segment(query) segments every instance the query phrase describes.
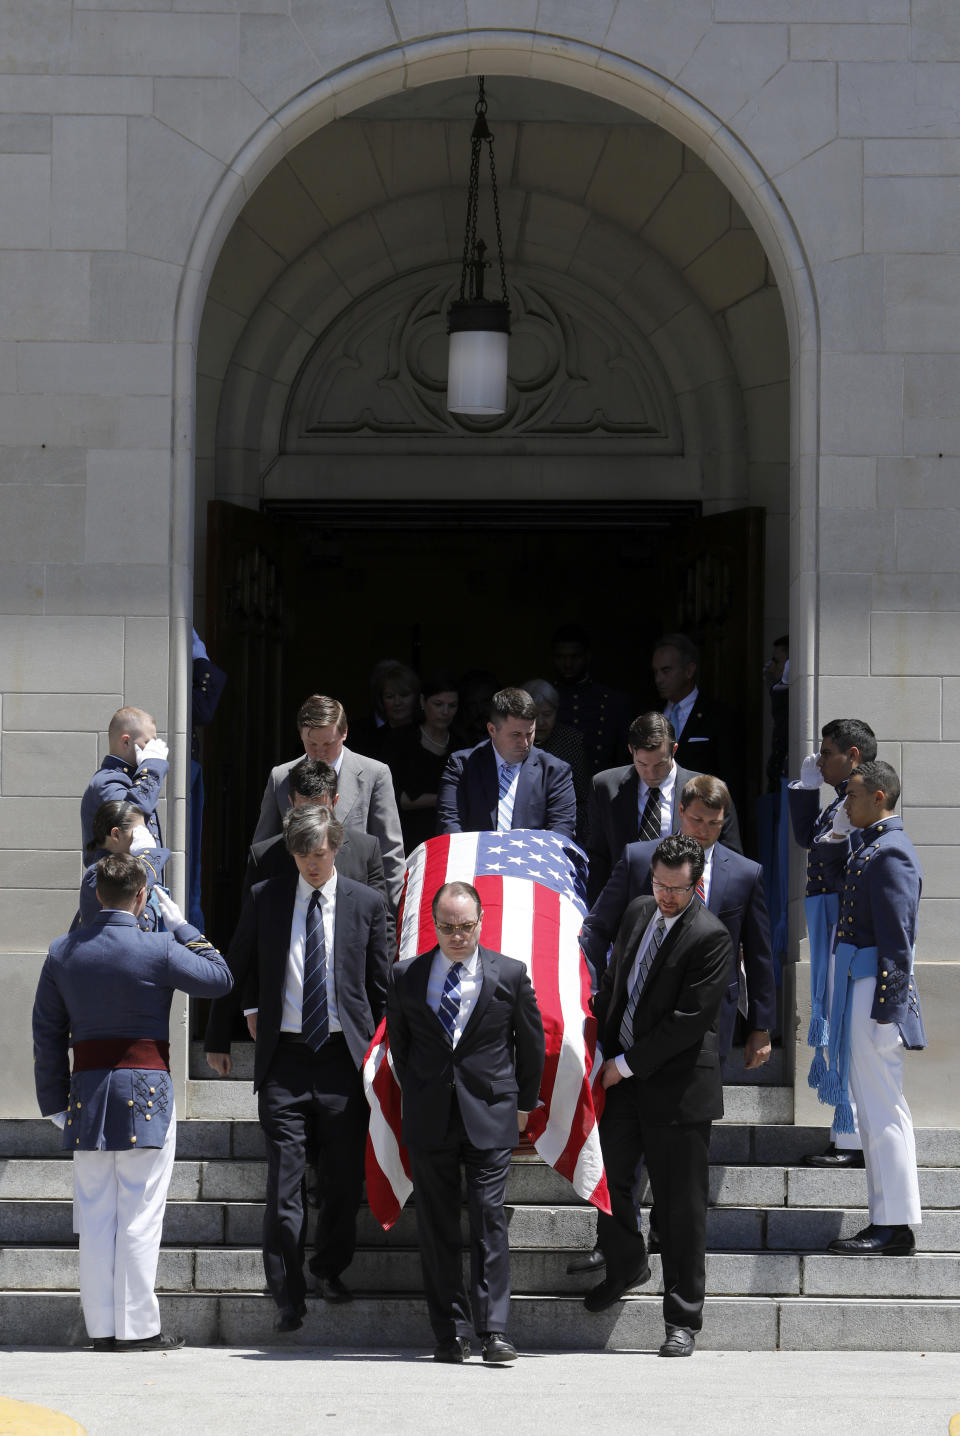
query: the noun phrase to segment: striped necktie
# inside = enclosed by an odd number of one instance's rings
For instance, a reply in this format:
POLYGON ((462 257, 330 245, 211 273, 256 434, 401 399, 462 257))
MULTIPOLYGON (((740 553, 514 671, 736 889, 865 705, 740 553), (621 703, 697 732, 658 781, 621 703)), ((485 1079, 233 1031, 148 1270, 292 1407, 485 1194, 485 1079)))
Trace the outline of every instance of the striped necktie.
POLYGON ((326 953, 320 892, 318 888, 312 893, 306 917, 301 1028, 302 1040, 316 1052, 326 1041, 329 1035, 327 988, 326 953))
POLYGON ((652 786, 648 791, 648 797, 639 824, 639 841, 645 841, 659 840, 661 834, 660 789, 652 786))
POLYGON ((621 1049, 625 1051, 634 1045, 634 1016, 647 976, 665 935, 665 920, 660 915, 639 965, 637 975, 633 985, 621 1024, 619 1035, 621 1049))
POLYGON ((448 1035, 452 1044, 454 1040, 456 1025, 459 1016, 461 1001, 461 975, 463 964, 455 961, 448 971, 441 994, 438 1016, 448 1035))
POLYGON ((696 895, 705 906, 706 904, 705 881, 705 870, 696 883, 696 895))
POLYGON ((497 826, 499 831, 507 831, 511 830, 514 803, 509 798, 509 792, 519 765, 501 763, 500 769, 497 826))

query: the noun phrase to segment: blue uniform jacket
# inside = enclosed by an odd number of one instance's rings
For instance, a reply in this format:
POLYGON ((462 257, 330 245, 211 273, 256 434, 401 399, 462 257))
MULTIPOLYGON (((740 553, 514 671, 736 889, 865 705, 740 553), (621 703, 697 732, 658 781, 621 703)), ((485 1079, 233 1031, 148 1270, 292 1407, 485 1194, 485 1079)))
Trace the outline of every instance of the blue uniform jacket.
POLYGON ((919 1048, 926 1045, 918 992, 913 974, 913 959, 922 876, 917 854, 898 817, 889 817, 862 831, 862 843, 849 858, 840 899, 838 943, 849 943, 855 948, 876 947, 878 952, 876 990, 871 1015, 875 1021, 897 1023, 906 1048, 919 1048))
POLYGON ((185 923, 174 933, 143 933, 132 913, 105 909, 81 928, 53 942, 41 971, 33 1011, 35 1083, 39 1108, 45 1117, 67 1110, 62 1146, 71 1150, 126 1150, 131 1146, 162 1147, 173 1111, 173 1089, 169 1074, 162 1070, 127 1069, 82 1071, 71 1075, 68 1051, 73 1042, 94 1039, 169 1039, 169 1013, 174 990, 198 997, 219 997, 230 991, 233 979, 224 959, 198 930, 185 923))
MULTIPOLYGON (((110 852, 106 849, 96 849, 93 854, 90 865, 85 869, 81 882, 78 913, 71 931, 80 925, 86 925, 103 910, 96 894, 96 863, 110 852)), ((169 850, 159 847, 138 855, 146 873, 148 895, 152 892, 155 883, 162 883, 162 871, 171 854, 169 850)), ((159 923, 159 910, 149 900, 138 920, 138 925, 142 931, 149 932, 157 930, 159 923)))
POLYGON ((147 827, 157 841, 162 840, 156 811, 169 765, 167 761, 156 758, 147 759, 138 768, 119 757, 108 754, 89 782, 81 800, 82 846, 85 864, 89 865, 92 860, 87 851, 92 841, 94 817, 101 804, 113 800, 130 801, 143 813, 147 827))
POLYGON ((836 789, 836 796, 822 811, 820 805, 820 788, 810 789, 791 784, 787 787, 789 810, 794 836, 799 845, 808 849, 808 855, 805 896, 809 897, 827 893, 839 893, 843 887, 845 867, 853 847, 859 844, 859 835, 855 832, 851 841, 820 841, 830 834, 835 814, 845 801, 847 783, 845 779, 836 789))

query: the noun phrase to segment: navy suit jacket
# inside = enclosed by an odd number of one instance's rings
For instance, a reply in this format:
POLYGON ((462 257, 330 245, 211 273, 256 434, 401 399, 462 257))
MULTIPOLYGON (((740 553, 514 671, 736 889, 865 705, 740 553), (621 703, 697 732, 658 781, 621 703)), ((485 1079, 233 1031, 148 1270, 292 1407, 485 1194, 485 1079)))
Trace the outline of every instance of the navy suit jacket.
MULTIPOLYGON (((760 865, 719 844, 715 844, 708 908, 727 928, 732 942, 733 964, 717 1023, 720 1057, 726 1056, 732 1044, 738 1001, 737 953, 742 943, 747 990, 747 1024, 750 1030, 773 1029, 776 1018, 776 986, 771 949, 769 918, 764 895, 763 872, 760 865)), ((627 906, 638 896, 652 894, 651 861, 657 842, 629 843, 608 881, 585 920, 581 934, 581 947, 597 974, 604 973, 607 950, 616 935, 627 906)))
POLYGON ((680 735, 675 760, 682 767, 692 767, 692 771, 711 774, 725 782, 732 792, 739 794, 743 775, 741 754, 742 744, 742 725, 731 709, 698 691, 697 698, 680 735))
MULTIPOLYGON (((298 877, 296 873, 254 885, 244 905, 238 925, 226 956, 244 1007, 258 1007, 254 1066, 254 1091, 260 1087, 269 1069, 279 1041, 290 938, 298 877)), ((384 1011, 388 965, 385 906, 381 896, 365 886, 338 875, 334 935, 334 972, 338 1017, 352 1058, 358 1070, 384 1011)), ((231 1030, 239 1003, 228 1001, 212 1004, 205 1040, 205 1051, 229 1052, 231 1030)))
MULTIPOLYGON (((472 749, 459 750, 451 755, 441 778, 437 796, 437 833, 496 831, 499 795, 498 771, 495 752, 491 740, 487 739, 472 749)), ((511 827, 555 831, 575 839, 577 825, 576 798, 570 764, 534 747, 520 768, 511 827)))
POLYGON ((481 988, 460 1039, 455 1048, 436 1013, 427 1005, 426 994, 435 949, 392 967, 387 998, 387 1027, 391 1053, 402 1092, 402 1136, 413 1147, 439 1147, 447 1134, 454 1091, 469 1142, 481 1149, 512 1148, 518 1141, 517 1110, 531 1111, 537 1104, 545 1056, 544 1029, 532 986, 524 963, 481 946, 478 950, 483 977, 481 988))
MULTIPOLYGON (((625 766, 601 771, 593 779, 588 816, 587 851, 590 863, 588 897, 592 903, 599 895, 627 844, 637 841, 639 825, 639 777, 633 763, 625 766)), ((677 764, 676 779, 672 792, 672 816, 671 833, 679 832, 679 797, 687 780, 701 774, 684 768, 677 764)), ((721 832, 721 840, 725 846, 738 853, 743 850, 735 808, 732 804, 721 832)))

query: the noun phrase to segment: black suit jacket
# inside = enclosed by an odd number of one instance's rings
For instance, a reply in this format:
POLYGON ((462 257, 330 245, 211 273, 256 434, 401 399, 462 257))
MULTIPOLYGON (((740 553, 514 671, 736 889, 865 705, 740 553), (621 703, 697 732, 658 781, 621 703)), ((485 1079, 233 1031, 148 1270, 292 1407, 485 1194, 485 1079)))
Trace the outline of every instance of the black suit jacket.
MULTIPOLYGON (((291 928, 298 879, 296 873, 259 884, 251 888, 226 957, 234 976, 235 992, 243 994, 243 1005, 258 1007, 254 1070, 254 1091, 260 1087, 273 1059, 279 1039, 291 928)), ((359 1068, 384 1010, 389 966, 385 906, 380 896, 367 887, 338 875, 335 916, 334 969, 338 1015, 353 1062, 359 1068)), ((212 1004, 205 1041, 205 1051, 229 1052, 231 1027, 239 1005, 225 1000, 212 1004)))
MULTIPOLYGON (((338 874, 365 885, 380 893, 386 904, 387 896, 380 844, 376 837, 358 830, 345 828, 342 844, 336 855, 335 866, 338 874)), ((250 845, 242 895, 245 899, 253 885, 277 876, 287 876, 298 871, 281 835, 250 845)))
POLYGON ((739 795, 743 774, 742 753, 742 726, 732 711, 723 704, 698 692, 697 699, 680 735, 675 760, 677 764, 694 772, 711 774, 723 780, 732 792, 739 795))
MULTIPOLYGON (((437 796, 437 830, 438 834, 496 830, 499 798, 497 760, 492 743, 489 739, 472 749, 460 750, 451 755, 441 778, 437 796)), ((576 799, 571 768, 568 763, 534 747, 522 765, 516 790, 512 827, 556 831, 574 839, 577 825, 576 799)))
POLYGON ((618 1037, 628 999, 628 983, 633 962, 649 921, 658 907, 653 897, 639 897, 629 905, 621 923, 610 962, 593 1004, 605 1060, 622 1052, 634 1076, 628 1079, 642 1119, 654 1124, 709 1121, 722 1116, 723 1104, 716 1022, 733 958, 730 937, 722 922, 693 899, 667 934, 651 967, 634 1015, 634 1042, 624 1050, 618 1037))
MULTIPOLYGON (((604 770, 594 776, 588 813, 587 851, 590 863, 588 898, 592 904, 599 895, 626 846, 638 840, 639 820, 638 800, 639 778, 633 763, 626 766, 604 770)), ((676 779, 672 794, 672 833, 679 831, 679 797, 687 781, 701 772, 686 769, 676 764, 676 779)), ((743 850, 735 807, 731 805, 721 833, 721 840, 725 846, 738 853, 743 850)))
MULTIPOLYGON (((732 1044, 738 1001, 737 953, 742 946, 747 989, 747 1023, 750 1030, 763 1029, 772 1030, 776 1017, 776 986, 771 949, 769 920, 760 865, 718 843, 714 848, 708 910, 720 919, 730 934, 734 964, 718 1018, 719 1053, 724 1058, 732 1044)), ((608 946, 614 938, 629 903, 640 895, 652 895, 651 861, 657 842, 629 843, 583 924, 580 941, 584 953, 598 974, 604 971, 608 946)))
POLYGON ((458 1043, 454 1048, 439 1018, 426 1002, 427 986, 436 949, 398 964, 391 969, 387 1000, 387 1028, 394 1065, 402 1090, 402 1135, 410 1147, 439 1146, 447 1133, 454 1091, 467 1136, 473 1145, 482 1149, 513 1147, 518 1139, 517 1111, 531 1111, 537 1104, 545 1054, 544 1030, 532 985, 522 962, 481 946, 478 950, 483 977, 480 993, 458 1043))

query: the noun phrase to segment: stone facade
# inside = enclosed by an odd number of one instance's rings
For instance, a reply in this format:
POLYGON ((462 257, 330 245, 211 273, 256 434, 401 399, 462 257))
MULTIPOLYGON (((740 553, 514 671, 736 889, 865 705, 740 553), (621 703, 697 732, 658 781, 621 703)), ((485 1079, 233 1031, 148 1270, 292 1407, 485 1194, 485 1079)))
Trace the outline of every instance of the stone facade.
MULTIPOLYGON (((26 1016, 43 951, 74 911, 79 796, 103 746, 106 719, 122 699, 152 709, 176 756, 168 786, 167 830, 181 855, 186 835, 188 638, 208 496, 258 503, 295 375, 315 343, 347 306, 423 264, 455 261, 462 163, 437 97, 482 72, 520 98, 500 139, 511 256, 523 266, 596 291, 634 321, 672 387, 692 468, 684 481, 708 511, 760 502, 769 514, 767 633, 791 628, 797 757, 838 710, 868 716, 904 779, 904 815, 927 871, 918 958, 932 1050, 909 1066, 910 1094, 920 1123, 959 1122, 949 1051, 960 980, 952 939, 953 776, 960 759, 956 458, 960 451, 958 177, 960 158, 960 26, 949 0, 694 0, 650 8, 639 0, 512 0, 361 0, 348 8, 314 0, 8 1, 0 15, 0 974, 6 996, 0 1030, 8 1060, 3 1113, 33 1114, 26 1016)), ((363 494, 346 466, 330 480, 363 494)), ((402 475, 405 494, 429 481, 402 475)), ((797 1116, 810 1117, 800 1083, 797 1116)))

